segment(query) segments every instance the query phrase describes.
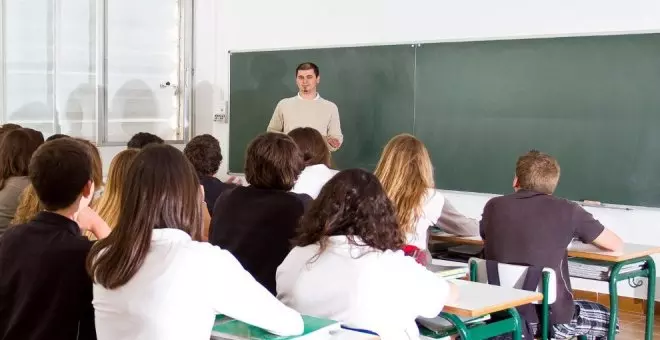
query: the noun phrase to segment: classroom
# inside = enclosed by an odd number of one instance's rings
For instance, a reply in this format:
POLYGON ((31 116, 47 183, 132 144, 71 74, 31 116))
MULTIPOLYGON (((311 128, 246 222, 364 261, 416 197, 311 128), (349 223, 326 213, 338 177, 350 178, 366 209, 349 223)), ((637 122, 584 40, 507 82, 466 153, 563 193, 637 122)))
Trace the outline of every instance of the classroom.
POLYGON ((654 0, 453 2, 421 0, 410 3, 392 0, 335 1, 145 0, 76 0, 41 2, 0 0, 0 161, 6 164, 0 187, 0 339, 40 339, 51 326, 36 327, 16 316, 48 307, 33 301, 37 293, 53 295, 52 307, 70 298, 55 290, 16 290, 17 279, 50 282, 63 264, 53 255, 42 276, 16 268, 46 265, 24 252, 49 253, 2 239, 7 231, 16 240, 36 237, 13 226, 57 223, 49 213, 66 209, 77 224, 76 237, 85 239, 85 263, 75 275, 91 282, 83 287, 97 331, 78 325, 77 334, 57 333, 55 339, 231 339, 232 326, 248 331, 256 338, 285 338, 316 326, 318 339, 502 339, 545 338, 652 339, 658 330, 658 288, 654 261, 660 260, 660 181, 660 22, 660 2, 654 0), (528 234, 509 226, 523 220, 500 220, 508 196, 533 202, 557 196, 555 212, 546 205, 512 205, 511 211, 541 226, 552 226, 570 206, 574 213, 557 225, 582 221, 556 256, 563 262, 545 264, 546 251, 517 245, 525 242, 566 242, 558 228, 528 234), (180 276, 217 283, 242 292, 208 297, 214 286, 205 284, 168 307, 143 298, 143 288, 157 286, 154 296, 167 290, 160 280, 178 281, 180 276), (56 170, 57 154, 88 154, 63 167, 90 168, 89 179, 76 190, 76 202, 59 205, 66 176, 56 170), (593 311, 596 324, 587 332, 570 326, 560 309, 566 300, 593 311), (355 253, 354 237, 362 238, 377 253, 394 253, 427 267, 420 273, 399 263, 397 257, 379 262, 368 253, 355 253), (525 183, 525 164, 544 164, 551 177, 548 191, 540 190, 536 179, 525 183), (375 284, 359 295, 350 271, 359 267, 388 284, 375 284), (419 292, 385 306, 378 293, 388 297, 398 284, 419 292), (390 225, 385 214, 395 219, 403 241, 375 237, 390 225), (343 218, 353 219, 347 246, 337 243, 343 225, 329 226, 343 218), (165 242, 203 243, 175 253, 155 245, 165 242), (212 264, 237 276, 231 285, 203 267, 212 264), (537 286, 522 288, 539 266, 557 268, 539 274, 537 286), (112 248, 126 251, 138 265, 117 269, 117 263, 130 263, 112 248), (169 335, 153 331, 149 322, 172 326, 169 335), (158 205, 152 195, 185 197, 158 205), (322 224, 339 204, 346 213, 322 224), (492 279, 492 261, 500 261, 499 278, 492 279), (441 300, 421 313, 422 300, 441 300), (176 183, 190 173, 196 179, 164 187, 161 183, 176 183), (533 266, 522 273, 503 264, 533 266), (304 285, 311 283, 330 283, 314 291, 304 285), (159 223, 140 229, 141 218, 159 223), (165 266, 151 260, 161 250, 165 266), (343 302, 352 306, 336 321, 343 302), (254 296, 249 304, 238 301, 249 292, 254 296), (325 118, 310 121, 307 109, 325 118), (38 156, 51 172, 40 173, 38 156), (347 257, 329 256, 348 247, 347 257), (202 201, 201 215, 189 204, 202 201), (308 267, 319 266, 300 275, 288 275, 308 267), (324 177, 321 183, 309 183, 310 176, 324 177), (545 292, 543 280, 557 283, 545 292), (425 285, 439 282, 437 289, 426 291, 425 285), (315 143, 318 129, 326 143, 315 143), (364 306, 349 299, 372 300, 364 306), (319 151, 321 160, 306 159, 319 151), (353 294, 334 295, 343 288, 353 294), (501 273, 513 269, 513 279, 501 273), (211 305, 222 300, 225 309, 211 305), (298 151, 305 159, 297 165, 298 151))

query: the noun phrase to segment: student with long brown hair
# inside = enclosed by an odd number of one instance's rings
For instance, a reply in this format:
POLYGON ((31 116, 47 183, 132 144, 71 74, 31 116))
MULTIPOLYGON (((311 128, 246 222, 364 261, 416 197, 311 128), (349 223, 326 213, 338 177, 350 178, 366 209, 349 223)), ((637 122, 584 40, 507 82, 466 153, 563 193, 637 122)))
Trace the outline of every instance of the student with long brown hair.
POLYGON ((194 169, 181 152, 171 145, 156 144, 147 146, 138 154, 129 168, 121 192, 121 208, 116 226, 108 238, 98 241, 91 250, 87 263, 88 270, 94 282, 94 301, 98 340, 144 339, 175 340, 183 339, 209 340, 216 314, 224 314, 281 335, 297 335, 303 332, 302 318, 298 313, 280 303, 250 275, 230 253, 207 243, 198 242, 201 236, 203 192, 194 169))
POLYGON ((28 173, 29 162, 33 154, 41 143, 34 139, 30 132, 24 129, 17 129, 7 132, 0 140, 0 238, 13 219, 20 200, 20 196, 23 191, 29 184, 28 173))
POLYGON ((407 134, 401 134, 391 139, 385 147, 383 151, 375 172, 395 208, 398 222, 406 236, 407 243, 423 250, 427 249, 427 234, 430 227, 437 225, 444 231, 461 236, 477 236, 480 229, 476 220, 465 217, 455 209, 435 187, 433 176, 433 166, 427 150, 423 143, 414 136, 407 134))
POLYGON ((96 204, 95 209, 99 215, 112 229, 116 225, 119 213, 121 209, 121 191, 123 187, 123 182, 126 181, 128 169, 139 151, 138 149, 126 149, 116 155, 111 162, 108 174, 108 178, 104 190, 103 194, 96 204))
POLYGON ((327 183, 302 220, 295 246, 277 270, 277 297, 286 304, 304 314, 337 320, 347 326, 373 331, 383 339, 420 339, 415 321, 417 317, 436 317, 453 293, 454 287, 405 255, 399 250, 403 245, 403 234, 398 225, 394 209, 377 178, 365 170, 352 169, 340 172, 327 183))
POLYGON ((302 153, 305 167, 299 176, 291 192, 306 194, 315 199, 318 195, 323 185, 339 171, 331 169, 331 159, 330 150, 323 136, 315 129, 307 127, 293 129, 287 134, 296 142, 302 153))

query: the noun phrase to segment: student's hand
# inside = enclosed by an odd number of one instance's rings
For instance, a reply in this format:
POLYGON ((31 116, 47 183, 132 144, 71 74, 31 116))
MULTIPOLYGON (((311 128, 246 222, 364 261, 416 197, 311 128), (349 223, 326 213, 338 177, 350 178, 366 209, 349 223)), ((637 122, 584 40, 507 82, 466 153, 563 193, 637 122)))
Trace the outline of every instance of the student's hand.
POLYGON ((101 239, 106 237, 110 234, 111 230, 107 223, 90 207, 86 206, 79 211, 75 217, 75 220, 78 224, 79 228, 83 231, 90 231, 97 239, 101 239))
POLYGON ((243 184, 241 178, 234 176, 230 176, 225 182, 225 183, 239 185, 237 186, 242 186, 243 184))
POLYGON ((335 138, 331 137, 330 136, 327 140, 329 145, 336 149, 337 148, 339 148, 341 144, 339 140, 335 138))

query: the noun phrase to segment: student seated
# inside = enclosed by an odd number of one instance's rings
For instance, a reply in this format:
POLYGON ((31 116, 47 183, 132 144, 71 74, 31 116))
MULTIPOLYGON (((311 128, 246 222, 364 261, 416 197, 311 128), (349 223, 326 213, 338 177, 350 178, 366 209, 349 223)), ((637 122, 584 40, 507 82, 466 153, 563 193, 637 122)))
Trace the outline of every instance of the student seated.
POLYGON ((209 213, 212 213, 216 199, 226 190, 236 186, 233 184, 225 183, 215 177, 218 171, 223 158, 219 142, 216 138, 208 134, 204 134, 191 139, 184 149, 184 154, 192 164, 196 171, 201 184, 204 187, 205 199, 209 213))
POLYGON ((109 170, 106 184, 102 195, 98 200, 94 207, 102 219, 113 229, 116 224, 121 208, 121 191, 123 187, 123 183, 127 180, 127 175, 128 169, 139 152, 137 149, 127 149, 120 152, 112 159, 109 170))
MULTIPOLYGON (((19 204, 14 217, 10 225, 25 224, 34 218, 43 208, 40 204, 36 192, 30 183, 25 189, 21 195, 19 204)), ((87 140, 78 138, 73 139, 77 141, 83 144, 83 145, 90 154, 92 158, 92 177, 94 184, 95 192, 94 197, 90 205, 95 207, 98 196, 104 185, 103 180, 103 173, 102 162, 98 148, 94 144, 87 140)), ((91 233, 87 232, 86 231, 85 236, 91 236, 91 233)))
POLYGON ((139 132, 132 136, 127 144, 127 148, 141 149, 150 144, 163 144, 165 140, 153 134, 145 132, 139 132))
POLYGON ((393 207, 377 178, 364 170, 352 169, 340 172, 327 183, 302 219, 298 235, 294 242, 295 246, 277 270, 277 295, 280 300, 303 314, 336 320, 349 327, 373 331, 383 339, 420 339, 415 319, 419 317, 435 318, 455 292, 455 287, 403 254, 401 250, 405 237, 397 222, 393 207))
POLYGON ((298 313, 282 304, 260 285, 252 277, 229 252, 206 243, 199 242, 202 225, 202 214, 200 207, 204 198, 195 170, 180 151, 170 145, 151 145, 142 150, 129 168, 122 191, 120 212, 117 225, 109 237, 96 243, 90 253, 87 264, 94 281, 94 303, 98 340, 156 339, 161 340, 209 340, 216 314, 223 314, 283 336, 300 335, 303 330, 303 321, 298 313))
POLYGON ((466 217, 456 210, 435 187, 433 175, 433 166, 427 150, 423 143, 414 136, 407 134, 401 134, 390 140, 384 149, 376 169, 375 173, 381 182, 388 196, 394 204, 398 222, 407 237, 407 243, 423 250, 428 249, 428 229, 433 226, 437 226, 446 232, 460 236, 478 236, 479 228, 477 221, 466 217))
POLYGON ((305 201, 311 200, 308 195, 300 196, 290 192, 303 167, 302 155, 296 144, 289 136, 278 133, 265 133, 255 138, 248 146, 245 163, 245 174, 249 187, 242 186, 226 191, 217 199, 214 210, 209 241, 231 252, 254 278, 275 296, 275 274, 277 267, 291 250, 290 240, 295 236, 295 230, 305 209, 305 201))
POLYGON ((329 148, 323 136, 315 129, 308 127, 297 128, 287 133, 296 143, 302 152, 305 166, 291 192, 310 195, 314 200, 317 197, 323 185, 339 171, 330 169, 331 163, 331 157, 329 148))
POLYGON ((551 321, 554 325, 554 337, 558 339, 567 339, 581 335, 585 335, 591 338, 607 338, 609 312, 603 305, 587 301, 574 301, 568 268, 567 249, 574 237, 585 243, 590 243, 607 250, 618 251, 623 247, 621 239, 611 231, 607 229, 590 214, 576 203, 553 196, 560 177, 560 168, 556 159, 549 155, 536 151, 530 151, 519 158, 516 164, 513 186, 515 193, 491 199, 485 206, 481 222, 481 235, 485 242, 484 249, 486 259, 504 263, 552 268, 557 274, 557 300, 551 307, 551 321))
POLYGON ((4 340, 59 339, 65 340, 96 339, 92 301, 92 283, 85 269, 85 260, 93 243, 83 237, 81 231, 89 230, 98 238, 106 237, 110 230, 106 223, 88 207, 94 193, 92 154, 81 142, 71 139, 60 139, 42 145, 34 154, 29 167, 29 178, 44 210, 28 223, 8 228, 0 242, 0 334, 4 340))
POLYGON ((16 212, 19 202, 21 193, 29 185, 28 172, 28 167, 32 155, 40 145, 25 129, 16 129, 6 133, 0 141, 0 178, 0 238, 8 227, 16 212))

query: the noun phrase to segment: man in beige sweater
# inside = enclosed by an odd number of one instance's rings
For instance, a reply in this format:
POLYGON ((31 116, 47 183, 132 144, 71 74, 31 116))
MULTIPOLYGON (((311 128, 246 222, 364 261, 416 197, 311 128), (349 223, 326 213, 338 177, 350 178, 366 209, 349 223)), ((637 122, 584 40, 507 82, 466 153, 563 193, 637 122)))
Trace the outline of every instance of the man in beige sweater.
POLYGON ((296 82, 299 89, 299 93, 293 97, 282 99, 277 105, 267 129, 270 132, 276 132, 287 133, 296 128, 301 127, 311 127, 317 130, 323 135, 332 151, 336 151, 341 145, 343 141, 338 110, 337 106, 333 103, 320 97, 317 91, 317 87, 320 81, 319 69, 317 65, 308 62, 299 65, 296 70, 296 82))

